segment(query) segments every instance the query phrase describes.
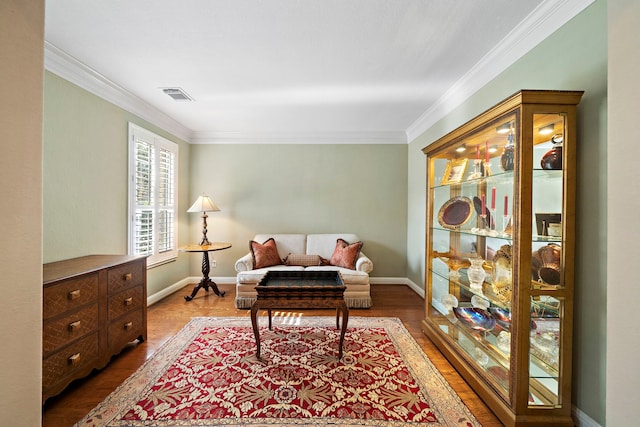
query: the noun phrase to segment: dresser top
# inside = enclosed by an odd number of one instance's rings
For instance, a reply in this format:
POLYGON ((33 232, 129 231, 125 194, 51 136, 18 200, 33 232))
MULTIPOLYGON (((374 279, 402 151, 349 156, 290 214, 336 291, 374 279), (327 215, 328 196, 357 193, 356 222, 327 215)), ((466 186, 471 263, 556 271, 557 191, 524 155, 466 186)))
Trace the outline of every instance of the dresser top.
POLYGON ((89 255, 81 257, 65 260, 48 263, 43 265, 43 284, 46 285, 50 283, 103 269, 146 258, 146 256, 112 255, 89 255))

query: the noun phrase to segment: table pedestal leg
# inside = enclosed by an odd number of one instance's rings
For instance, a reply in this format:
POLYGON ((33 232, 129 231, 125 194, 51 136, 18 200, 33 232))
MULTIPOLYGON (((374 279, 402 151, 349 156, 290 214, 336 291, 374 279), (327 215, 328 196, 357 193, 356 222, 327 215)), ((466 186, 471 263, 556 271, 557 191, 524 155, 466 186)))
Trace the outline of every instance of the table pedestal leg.
POLYGON ((340 335, 338 360, 342 359, 344 338, 347 328, 348 321, 349 317, 349 313, 348 308, 344 302, 340 306, 339 310, 342 311, 342 326, 340 335))
POLYGON ((203 277, 199 283, 195 287, 191 294, 184 297, 186 301, 191 301, 195 296, 200 289, 203 288, 208 291, 210 286, 214 293, 220 297, 224 296, 225 292, 218 289, 217 285, 214 281, 209 278, 210 266, 208 252, 203 252, 202 271, 203 277))
POLYGON ((258 304, 253 303, 251 310, 251 318, 252 326, 256 343, 257 350, 256 351, 256 355, 257 359, 260 359, 260 354, 261 348, 260 341, 259 330, 257 322, 257 313, 259 309, 258 304))

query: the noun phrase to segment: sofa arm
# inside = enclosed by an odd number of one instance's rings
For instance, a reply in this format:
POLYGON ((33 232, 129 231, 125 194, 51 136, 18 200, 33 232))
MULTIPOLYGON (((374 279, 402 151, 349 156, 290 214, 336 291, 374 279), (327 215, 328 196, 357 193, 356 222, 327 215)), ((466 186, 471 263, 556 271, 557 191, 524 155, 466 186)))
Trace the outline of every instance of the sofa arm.
POLYGON ((373 262, 365 255, 361 252, 358 259, 356 261, 356 270, 364 272, 369 273, 373 270, 373 262))
POLYGON ((252 253, 247 253, 246 255, 236 261, 235 265, 235 269, 237 272, 248 271, 253 270, 253 258, 251 254, 252 253))

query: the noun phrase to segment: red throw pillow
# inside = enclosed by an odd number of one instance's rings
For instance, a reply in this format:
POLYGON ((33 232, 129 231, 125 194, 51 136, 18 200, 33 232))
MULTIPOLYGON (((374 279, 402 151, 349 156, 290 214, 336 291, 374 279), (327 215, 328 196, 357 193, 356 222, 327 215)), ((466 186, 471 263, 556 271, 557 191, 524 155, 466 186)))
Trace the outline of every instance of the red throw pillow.
POLYGON ((330 264, 336 266, 355 270, 355 265, 364 242, 359 241, 351 244, 340 238, 337 241, 334 252, 330 260, 330 264))
POLYGON ((264 268, 276 265, 281 265, 282 261, 278 254, 275 239, 270 238, 262 244, 251 240, 249 244, 253 259, 254 269, 264 268))

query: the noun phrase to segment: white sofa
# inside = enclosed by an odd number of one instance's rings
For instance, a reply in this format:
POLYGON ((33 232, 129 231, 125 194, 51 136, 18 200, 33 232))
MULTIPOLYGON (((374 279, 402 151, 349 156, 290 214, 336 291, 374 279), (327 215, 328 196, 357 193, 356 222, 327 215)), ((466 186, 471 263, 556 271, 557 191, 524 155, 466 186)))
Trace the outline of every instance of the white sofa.
MULTIPOLYGON (((355 270, 331 265, 304 266, 286 265, 278 265, 264 268, 254 269, 252 252, 248 253, 236 261, 235 266, 237 277, 235 307, 240 308, 250 308, 256 298, 255 287, 269 270, 288 271, 304 270, 313 271, 329 271, 336 270, 340 273, 346 288, 344 295, 347 306, 351 308, 369 308, 372 304, 370 289, 369 274, 373 268, 372 262, 361 250, 355 264, 355 270)), ((252 240, 261 244, 270 238, 274 238, 279 257, 283 260, 290 254, 297 254, 318 255, 326 260, 330 260, 334 252, 337 240, 340 238, 351 244, 360 241, 356 234, 258 234, 252 240)))

